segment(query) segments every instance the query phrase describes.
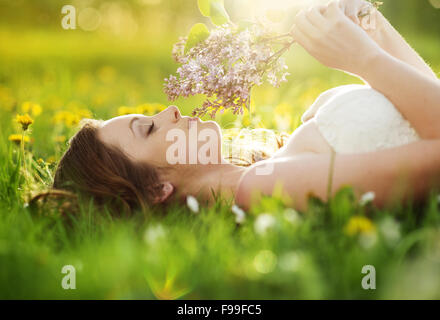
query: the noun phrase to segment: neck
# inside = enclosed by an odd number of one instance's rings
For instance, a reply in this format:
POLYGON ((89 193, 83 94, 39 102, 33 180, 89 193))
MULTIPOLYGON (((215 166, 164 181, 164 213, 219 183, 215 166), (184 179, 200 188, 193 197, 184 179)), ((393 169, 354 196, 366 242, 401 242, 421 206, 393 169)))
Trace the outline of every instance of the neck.
POLYGON ((186 165, 177 170, 178 175, 174 181, 177 181, 176 186, 178 190, 181 190, 182 195, 192 195, 196 196, 203 201, 214 202, 214 196, 226 199, 233 198, 240 178, 247 168, 233 165, 223 160, 221 164, 195 165, 186 165))

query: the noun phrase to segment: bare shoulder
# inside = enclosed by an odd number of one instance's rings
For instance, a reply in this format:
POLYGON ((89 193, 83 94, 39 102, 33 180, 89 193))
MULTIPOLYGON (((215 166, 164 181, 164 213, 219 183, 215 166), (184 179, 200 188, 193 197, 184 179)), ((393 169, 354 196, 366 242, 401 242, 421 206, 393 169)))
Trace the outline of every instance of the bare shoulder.
POLYGON ((400 196, 409 196, 419 198, 423 198, 431 187, 439 188, 440 184, 440 140, 423 140, 403 146, 374 152, 359 154, 336 155, 332 167, 330 154, 301 155, 283 158, 275 158, 257 163, 244 173, 239 182, 236 191, 236 203, 246 210, 262 195, 272 195, 274 188, 281 184, 284 194, 292 198, 295 208, 302 210, 306 208, 308 198, 310 194, 322 199, 327 200, 329 171, 333 171, 332 190, 333 194, 343 186, 351 186, 357 195, 370 191, 376 194, 375 203, 380 206, 394 199, 397 190, 400 196))
MULTIPOLYGON (((263 179, 263 176, 258 174, 257 168, 261 169, 265 164, 260 162, 249 167, 247 171, 242 175, 239 181, 236 189, 235 200, 236 204, 244 209, 248 210, 251 203, 252 194, 261 193, 263 189, 267 189, 267 185, 273 177, 270 175, 266 175, 263 179)), ((271 166, 270 160, 266 160, 266 166, 267 165, 271 166)))
POLYGON ((247 209, 263 195, 272 195, 275 189, 281 188, 283 195, 291 197, 294 202, 297 195, 301 194, 301 187, 305 185, 308 180, 314 175, 306 168, 308 161, 307 159, 312 159, 314 155, 300 156, 280 158, 274 158, 259 162, 251 166, 242 176, 236 189, 235 200, 240 207, 247 209))

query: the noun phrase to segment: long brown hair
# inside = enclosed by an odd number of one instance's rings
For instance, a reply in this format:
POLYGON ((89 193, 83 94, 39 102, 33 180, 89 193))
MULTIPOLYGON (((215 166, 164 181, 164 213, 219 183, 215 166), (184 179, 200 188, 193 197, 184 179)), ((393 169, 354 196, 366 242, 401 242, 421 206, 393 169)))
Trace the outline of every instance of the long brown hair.
MULTIPOLYGON (((128 209, 129 213, 136 209, 146 210, 161 193, 162 188, 157 169, 145 163, 136 162, 127 157, 122 151, 115 147, 104 144, 98 137, 98 131, 101 121, 95 120, 87 120, 82 122, 82 128, 69 140, 69 147, 60 160, 57 167, 52 188, 46 195, 64 195, 68 193, 73 196, 80 195, 92 198, 96 205, 108 205, 117 211, 128 209)), ((44 195, 34 198, 34 202, 41 199, 44 195)))

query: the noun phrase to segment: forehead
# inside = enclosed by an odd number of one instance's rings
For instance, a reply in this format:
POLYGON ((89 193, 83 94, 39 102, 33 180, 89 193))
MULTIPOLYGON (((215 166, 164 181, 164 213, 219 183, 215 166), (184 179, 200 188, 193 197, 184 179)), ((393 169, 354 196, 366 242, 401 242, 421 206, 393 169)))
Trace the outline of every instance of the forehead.
POLYGON ((131 115, 126 115, 115 117, 105 121, 102 126, 103 129, 108 127, 112 127, 121 125, 128 124, 133 118, 137 117, 137 118, 141 117, 145 117, 144 115, 140 114, 129 114, 131 115))
POLYGON ((143 115, 139 114, 131 114, 113 118, 106 121, 101 126, 98 131, 98 135, 101 140, 105 143, 119 147, 124 149, 124 146, 132 140, 132 134, 129 128, 130 122, 135 118, 148 118, 143 115))

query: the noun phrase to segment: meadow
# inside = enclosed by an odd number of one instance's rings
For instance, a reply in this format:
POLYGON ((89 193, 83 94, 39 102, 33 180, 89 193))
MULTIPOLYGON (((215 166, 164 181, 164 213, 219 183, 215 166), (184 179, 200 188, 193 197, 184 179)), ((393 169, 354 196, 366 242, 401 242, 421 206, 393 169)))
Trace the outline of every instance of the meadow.
MULTIPOLYGON (((440 299, 440 197, 434 190, 423 205, 399 204, 387 209, 377 209, 370 204, 357 201, 349 187, 341 190, 328 203, 312 200, 308 212, 301 212, 285 207, 280 199, 268 198, 248 212, 243 223, 237 224, 229 202, 219 202, 211 208, 201 207, 197 214, 185 206, 175 204, 164 214, 153 212, 146 216, 139 212, 129 217, 112 217, 108 212, 96 210, 91 202, 83 202, 77 215, 62 219, 58 208, 35 212, 27 205, 31 196, 49 188, 56 165, 80 119, 89 117, 104 119, 131 112, 154 113, 169 104, 163 91, 163 79, 177 69, 171 58, 171 47, 180 34, 165 30, 159 18, 152 29, 139 35, 116 38, 105 33, 24 26, 13 28, 2 22, 0 29, 0 299, 385 299, 440 299), (364 290, 361 285, 364 265, 373 265, 376 271, 376 290, 364 290), (64 290, 61 285, 65 264, 76 268, 76 290, 64 290), (28 113, 34 122, 24 134, 15 116, 28 113)), ((295 45, 286 56, 290 72, 289 81, 278 89, 263 86, 256 89, 252 98, 252 115, 236 116, 226 113, 215 118, 223 128, 242 127, 262 127, 290 133, 300 124, 300 116, 322 91, 341 84, 360 83, 359 79, 323 67, 295 45)), ((408 40, 433 67, 436 72, 440 72, 440 44, 438 35, 406 33, 408 40)), ((202 96, 174 101, 186 116, 204 100, 202 96)))

